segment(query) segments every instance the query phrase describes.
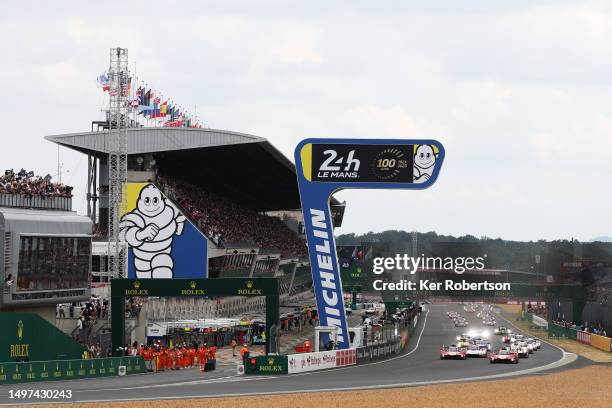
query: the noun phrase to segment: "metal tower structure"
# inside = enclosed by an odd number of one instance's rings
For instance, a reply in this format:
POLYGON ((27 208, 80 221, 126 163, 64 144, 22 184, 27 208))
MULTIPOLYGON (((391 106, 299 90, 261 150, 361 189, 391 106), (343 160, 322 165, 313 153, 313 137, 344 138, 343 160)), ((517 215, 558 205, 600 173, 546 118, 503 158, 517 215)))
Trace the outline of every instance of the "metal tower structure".
POLYGON ((415 230, 413 230, 411 236, 412 234, 412 257, 416 257, 415 258, 419 256, 417 252, 418 252, 418 232, 415 230))
POLYGON ((127 247, 124 236, 120 232, 119 225, 121 214, 125 212, 124 201, 127 178, 127 160, 128 156, 127 141, 128 113, 128 102, 130 78, 128 64, 128 49, 118 47, 110 49, 109 88, 110 101, 109 106, 109 131, 108 135, 109 151, 108 163, 109 173, 109 213, 108 232, 109 236, 108 267, 111 277, 127 277, 127 247))

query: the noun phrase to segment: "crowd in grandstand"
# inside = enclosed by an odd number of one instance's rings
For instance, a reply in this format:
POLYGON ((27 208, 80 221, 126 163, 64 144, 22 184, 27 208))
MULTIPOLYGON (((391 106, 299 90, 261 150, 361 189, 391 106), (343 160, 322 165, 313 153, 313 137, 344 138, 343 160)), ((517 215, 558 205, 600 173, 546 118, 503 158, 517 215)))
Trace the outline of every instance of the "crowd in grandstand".
POLYGON ((36 196, 45 197, 72 197, 72 191, 73 187, 65 185, 60 182, 53 182, 51 175, 41 176, 35 176, 33 171, 27 171, 23 168, 17 173, 12 169, 5 170, 4 174, 0 176, 0 193, 19 194, 30 197, 36 196))
POLYGON ((261 214, 247 207, 235 203, 225 198, 210 192, 205 191, 200 187, 181 181, 159 176, 158 185, 170 198, 180 205, 193 222, 197 224, 202 231, 218 245, 252 241, 262 248, 277 248, 283 257, 296 256, 301 257, 307 255, 306 243, 293 231, 286 226, 284 222, 277 218, 261 214))

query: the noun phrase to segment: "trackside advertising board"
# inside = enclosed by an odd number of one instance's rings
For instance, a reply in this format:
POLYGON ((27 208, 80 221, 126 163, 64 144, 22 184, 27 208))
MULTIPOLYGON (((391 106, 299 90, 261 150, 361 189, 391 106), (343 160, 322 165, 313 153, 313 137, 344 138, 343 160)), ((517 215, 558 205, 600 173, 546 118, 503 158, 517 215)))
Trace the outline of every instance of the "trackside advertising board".
POLYGON ((338 327, 337 349, 349 349, 349 342, 341 280, 329 201, 331 194, 339 190, 349 188, 378 189, 423 189, 432 185, 437 179, 444 157, 444 148, 440 143, 434 140, 352 139, 307 139, 298 144, 295 151, 296 170, 306 233, 320 325, 338 327))
POLYGON ((377 360, 386 358, 392 355, 399 354, 403 349, 400 338, 394 341, 376 344, 363 347, 356 349, 356 354, 357 364, 365 364, 377 360))
POLYGON ((321 370, 326 369, 352 365, 356 364, 356 349, 350 349, 346 350, 338 350, 288 355, 288 373, 290 374, 321 370))

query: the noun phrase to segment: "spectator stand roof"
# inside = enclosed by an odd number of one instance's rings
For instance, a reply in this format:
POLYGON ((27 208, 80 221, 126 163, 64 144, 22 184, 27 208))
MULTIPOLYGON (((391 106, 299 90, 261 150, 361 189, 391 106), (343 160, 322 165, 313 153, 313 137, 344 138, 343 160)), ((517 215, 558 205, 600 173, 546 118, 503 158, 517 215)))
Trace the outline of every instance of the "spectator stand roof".
MULTIPOLYGON (((132 156, 136 155, 153 154, 159 170, 162 174, 181 179, 223 195, 236 202, 259 211, 286 210, 300 208, 300 203, 294 164, 264 138, 237 132, 204 128, 165 128, 136 128, 128 129, 128 155, 132 156)), ((106 156, 109 152, 109 132, 84 132, 78 133, 46 136, 45 139, 65 147, 87 154, 106 156)))

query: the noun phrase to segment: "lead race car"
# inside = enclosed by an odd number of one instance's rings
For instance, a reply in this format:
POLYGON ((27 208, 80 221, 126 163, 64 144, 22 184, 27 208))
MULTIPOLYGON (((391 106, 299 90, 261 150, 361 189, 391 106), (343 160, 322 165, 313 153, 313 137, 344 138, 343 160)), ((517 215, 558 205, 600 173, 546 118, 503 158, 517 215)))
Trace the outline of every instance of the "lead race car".
POLYGON ((489 353, 489 360, 491 364, 497 363, 499 362, 519 364, 519 357, 517 353, 507 348, 502 348, 502 349, 489 353))
POLYGON ((465 348, 455 346, 454 344, 450 346, 442 346, 440 350, 440 359, 444 360, 445 359, 459 359, 466 360, 467 356, 465 348))

